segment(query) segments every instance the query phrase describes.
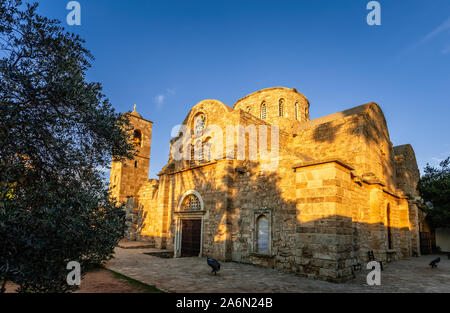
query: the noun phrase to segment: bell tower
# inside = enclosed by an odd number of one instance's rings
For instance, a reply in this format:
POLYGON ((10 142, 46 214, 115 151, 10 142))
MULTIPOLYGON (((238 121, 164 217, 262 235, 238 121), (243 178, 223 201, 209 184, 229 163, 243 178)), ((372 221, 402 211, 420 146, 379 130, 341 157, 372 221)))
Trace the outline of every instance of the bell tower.
POLYGON ((134 105, 134 111, 126 113, 129 117, 130 125, 133 127, 132 134, 133 141, 138 151, 137 156, 132 160, 125 160, 121 162, 117 162, 113 161, 111 166, 110 183, 110 188, 114 197, 121 202, 125 202, 128 197, 136 197, 141 186, 148 181, 151 145, 152 127, 153 122, 145 119, 138 113, 136 111, 136 105, 134 105))

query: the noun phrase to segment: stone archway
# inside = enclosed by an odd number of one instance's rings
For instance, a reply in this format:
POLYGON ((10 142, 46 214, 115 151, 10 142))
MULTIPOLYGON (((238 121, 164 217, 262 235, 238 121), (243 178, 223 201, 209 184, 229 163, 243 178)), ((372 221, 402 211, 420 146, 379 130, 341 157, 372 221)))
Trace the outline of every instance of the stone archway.
POLYGON ((200 193, 194 190, 191 190, 186 192, 181 196, 177 207, 177 211, 174 212, 175 222, 175 241, 174 250, 175 257, 181 257, 200 256, 202 255, 203 235, 203 221, 205 212, 204 209, 204 203, 200 193))

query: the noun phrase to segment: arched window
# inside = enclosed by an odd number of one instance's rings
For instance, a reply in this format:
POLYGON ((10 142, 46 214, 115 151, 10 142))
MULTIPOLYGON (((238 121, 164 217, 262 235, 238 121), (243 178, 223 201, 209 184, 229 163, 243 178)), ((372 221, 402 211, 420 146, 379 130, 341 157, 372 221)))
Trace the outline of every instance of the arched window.
POLYGON ((281 118, 284 114, 284 99, 280 99, 279 102, 279 115, 281 118))
POLYGON ((194 145, 191 145, 190 156, 189 164, 191 168, 192 167, 195 166, 195 152, 194 145))
POLYGON ((203 152, 204 162, 208 162, 211 161, 212 157, 211 152, 211 147, 212 143, 211 141, 211 137, 208 137, 203 143, 203 152))
POLYGON ((251 108, 249 105, 247 108, 247 113, 251 113, 251 108))
POLYGON ((262 120, 266 119, 266 104, 264 101, 261 105, 261 119, 264 119, 262 120))
POLYGON ((193 145, 191 145, 190 158, 189 162, 190 166, 191 167, 195 166, 195 146, 193 145))
POLYGON ((268 218, 264 215, 262 215, 258 217, 257 222, 257 238, 256 242, 257 246, 257 250, 256 248, 257 253, 266 254, 270 253, 269 252, 269 223, 268 218))
POLYGON ((201 135, 203 132, 205 128, 206 124, 206 116, 203 114, 199 114, 195 117, 194 122, 194 135, 197 136, 201 135))
POLYGON ((196 195, 192 194, 189 194, 189 195, 185 197, 181 205, 181 210, 184 211, 200 211, 201 209, 201 203, 199 199, 196 195))
POLYGON ((193 167, 204 161, 204 157, 203 146, 202 142, 199 138, 199 140, 196 140, 195 144, 191 145, 190 166, 191 167, 193 167))
POLYGON ((295 106, 295 119, 298 120, 298 104, 296 101, 295 106))
POLYGON ((134 133, 133 137, 133 141, 134 145, 138 147, 142 147, 142 134, 140 130, 135 130, 134 133))
POLYGON ((203 143, 199 140, 196 145, 196 149, 199 149, 195 152, 197 153, 197 158, 200 163, 202 163, 204 162, 204 158, 203 143))

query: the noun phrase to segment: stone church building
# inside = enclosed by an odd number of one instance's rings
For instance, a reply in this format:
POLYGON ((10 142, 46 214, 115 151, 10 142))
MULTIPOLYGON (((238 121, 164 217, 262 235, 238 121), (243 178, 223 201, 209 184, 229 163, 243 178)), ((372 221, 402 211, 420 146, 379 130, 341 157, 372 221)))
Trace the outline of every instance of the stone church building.
POLYGON ((352 277, 355 264, 367 264, 369 251, 373 251, 376 260, 386 262, 419 254, 418 209, 414 202, 419 174, 414 152, 410 145, 393 146, 382 110, 376 103, 369 103, 316 119, 310 120, 309 113, 310 104, 306 97, 295 89, 277 87, 258 91, 239 100, 231 107, 217 100, 204 100, 195 105, 184 120, 179 135, 170 142, 171 152, 167 163, 160 172, 158 180, 148 179, 152 130, 152 122, 145 119, 135 111, 128 113, 134 129, 133 136, 139 152, 135 159, 112 164, 110 183, 113 195, 121 201, 127 202, 128 239, 149 241, 154 247, 174 251, 174 257, 207 256, 224 261, 234 261, 289 271, 308 277, 338 282, 352 277), (267 139, 269 149, 274 137, 278 136, 278 149, 274 169, 263 168, 268 161, 260 150, 256 152, 256 158, 250 158, 252 139, 259 138, 259 146, 267 139), (243 126, 236 131, 230 135, 225 133, 230 126, 243 126), (206 131, 210 125, 215 125, 215 132, 206 131), (178 152, 187 157, 181 158, 174 157, 178 152), (264 131, 270 138, 261 140, 264 131))

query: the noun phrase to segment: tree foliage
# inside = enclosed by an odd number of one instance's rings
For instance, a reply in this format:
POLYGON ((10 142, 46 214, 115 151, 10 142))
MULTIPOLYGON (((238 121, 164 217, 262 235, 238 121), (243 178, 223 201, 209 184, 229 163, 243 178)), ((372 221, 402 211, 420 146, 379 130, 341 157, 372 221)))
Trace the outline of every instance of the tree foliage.
POLYGON ((427 211, 428 215, 433 227, 450 227, 450 157, 440 163, 440 168, 435 168, 427 165, 425 169, 425 175, 422 176, 419 182, 418 189, 425 203, 429 203, 427 211))
POLYGON ((66 32, 59 22, 37 14, 37 4, 24 3, 20 0, 1 0, 0 5, 0 289, 8 279, 18 284, 21 291, 58 292, 71 290, 66 281, 67 270, 66 266, 69 261, 79 261, 84 270, 88 264, 104 261, 111 257, 114 248, 124 231, 124 216, 122 208, 110 199, 107 186, 103 182, 101 169, 107 167, 111 159, 120 160, 133 157, 134 151, 129 135, 130 126, 126 116, 116 113, 102 91, 101 84, 87 81, 86 73, 93 58, 79 36, 66 32))

